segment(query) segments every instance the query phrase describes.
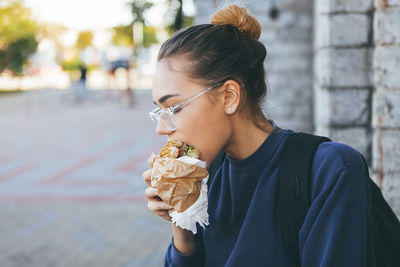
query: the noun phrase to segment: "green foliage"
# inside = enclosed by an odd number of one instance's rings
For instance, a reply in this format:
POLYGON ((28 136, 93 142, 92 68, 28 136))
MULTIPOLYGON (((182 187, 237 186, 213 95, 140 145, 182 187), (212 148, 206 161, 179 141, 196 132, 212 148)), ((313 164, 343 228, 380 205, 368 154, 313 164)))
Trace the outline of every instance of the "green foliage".
POLYGON ((27 63, 29 56, 35 52, 37 48, 37 42, 35 36, 38 29, 37 24, 30 19, 30 10, 24 7, 17 1, 9 1, 0 6, 0 53, 0 73, 6 69, 10 70, 15 75, 21 74, 23 70, 23 66, 27 63))
POLYGON ((118 46, 132 46, 133 44, 133 30, 132 25, 123 25, 121 26, 117 26, 112 28, 113 31, 112 44, 118 46))
POLYGON ((82 50, 92 45, 93 39, 93 33, 90 31, 81 31, 79 34, 77 39, 75 45, 79 50, 82 50))
POLYGON ((36 23, 30 19, 30 10, 24 7, 17 1, 11 1, 8 5, 4 5, 0 6, 0 37, 0 49, 6 49, 9 44, 21 38, 33 35, 37 31, 38 27, 36 23))
POLYGON ((133 16, 133 23, 136 22, 140 22, 145 23, 144 14, 144 12, 153 6, 153 5, 154 4, 144 0, 134 0, 130 3, 131 11, 131 12, 133 16))
POLYGON ((6 96, 18 94, 25 93, 26 91, 20 89, 12 90, 14 89, 5 90, 1 89, 0 92, 0 97, 2 96, 6 96))
POLYGON ((194 19, 192 16, 188 16, 183 13, 183 0, 168 0, 168 16, 173 17, 174 17, 173 21, 166 27, 168 33, 171 35, 182 28, 187 27, 193 25, 194 19))
POLYGON ((6 50, 0 50, 0 72, 4 71, 6 68, 13 73, 17 75, 22 73, 24 64, 30 55, 36 51, 37 46, 37 42, 34 36, 29 36, 27 37, 23 37, 14 41, 14 42, 10 43, 6 50))
POLYGON ((63 69, 63 70, 68 71, 72 71, 80 69, 78 68, 84 63, 77 57, 74 58, 70 60, 67 60, 60 63, 63 69))
POLYGON ((144 26, 143 33, 143 45, 146 49, 147 48, 153 44, 159 43, 156 37, 156 28, 151 26, 144 26))
MULTIPOLYGON (((183 15, 183 21, 182 28, 184 28, 193 25, 194 21, 194 17, 190 16, 183 15)), ((166 28, 167 31, 170 36, 174 34, 177 30, 177 28, 173 25, 175 24, 169 24, 171 25, 167 25, 166 28)))

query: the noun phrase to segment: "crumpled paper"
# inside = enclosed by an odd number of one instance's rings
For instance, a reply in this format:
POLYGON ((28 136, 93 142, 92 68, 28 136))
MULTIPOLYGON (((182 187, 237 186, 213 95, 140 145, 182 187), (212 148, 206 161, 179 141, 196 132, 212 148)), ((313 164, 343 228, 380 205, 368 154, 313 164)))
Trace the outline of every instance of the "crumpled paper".
POLYGON ((207 188, 208 173, 206 169, 206 162, 190 157, 185 156, 176 159, 172 158, 162 158, 158 156, 152 156, 153 165, 151 177, 151 186, 157 188, 158 194, 162 200, 173 207, 174 211, 169 214, 172 218, 172 222, 183 229, 191 230, 196 235, 196 223, 199 223, 203 228, 209 224, 207 208, 208 207, 207 188))

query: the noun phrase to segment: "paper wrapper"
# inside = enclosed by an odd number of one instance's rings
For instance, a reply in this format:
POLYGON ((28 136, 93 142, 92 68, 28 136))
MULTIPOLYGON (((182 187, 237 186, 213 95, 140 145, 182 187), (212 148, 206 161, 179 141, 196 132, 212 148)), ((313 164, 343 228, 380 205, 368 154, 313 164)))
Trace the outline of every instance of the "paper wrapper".
POLYGON ((206 163, 197 159, 185 156, 177 159, 169 158, 162 158, 156 155, 153 159, 153 165, 151 179, 151 186, 157 188, 158 194, 162 200, 172 206, 174 210, 170 215, 174 223, 183 229, 189 230, 196 234, 196 225, 197 221, 203 227, 208 224, 208 216, 207 209, 208 205, 207 194, 207 187, 208 173, 206 169, 206 163))

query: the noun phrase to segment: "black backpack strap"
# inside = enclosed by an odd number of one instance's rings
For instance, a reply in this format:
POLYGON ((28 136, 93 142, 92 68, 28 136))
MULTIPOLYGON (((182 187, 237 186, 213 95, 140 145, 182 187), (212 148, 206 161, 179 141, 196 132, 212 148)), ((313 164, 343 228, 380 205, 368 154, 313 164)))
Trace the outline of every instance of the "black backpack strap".
POLYGON ((381 190, 375 182, 370 178, 368 166, 364 157, 363 158, 365 169, 369 177, 368 181, 370 189, 371 199, 371 206, 372 214, 371 219, 374 251, 374 255, 376 263, 376 266, 398 266, 400 262, 400 255, 399 251, 400 245, 400 222, 396 215, 384 197, 381 190))
POLYGON ((208 188, 211 183, 211 182, 215 175, 218 169, 222 164, 225 158, 226 154, 223 150, 221 150, 216 157, 210 166, 209 170, 208 168, 209 178, 207 182, 208 188))
POLYGON ((297 266, 301 266, 298 233, 304 221, 307 212, 311 203, 311 194, 310 189, 312 165, 314 154, 319 145, 323 142, 332 141, 328 138, 304 133, 294 133, 289 136, 282 155, 280 166, 277 197, 279 217, 280 218, 281 232, 285 249, 292 262, 297 266))

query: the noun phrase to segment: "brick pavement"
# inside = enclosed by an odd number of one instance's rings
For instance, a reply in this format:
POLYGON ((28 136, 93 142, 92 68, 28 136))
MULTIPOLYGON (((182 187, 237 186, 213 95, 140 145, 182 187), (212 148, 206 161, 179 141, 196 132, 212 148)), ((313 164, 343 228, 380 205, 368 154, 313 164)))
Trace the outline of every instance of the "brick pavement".
POLYGON ((111 102, 101 101, 76 105, 64 101, 67 96, 65 92, 45 91, 0 98, 0 193, 0 266, 162 266, 165 249, 170 241, 171 233, 169 223, 148 211, 143 193, 145 186, 140 174, 147 168, 147 159, 152 151, 156 151, 165 143, 165 138, 156 136, 152 123, 146 113, 152 108, 151 91, 135 90, 135 104, 133 108, 127 108, 115 101, 111 102), (4 111, 5 106, 12 107, 4 111))

